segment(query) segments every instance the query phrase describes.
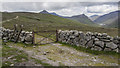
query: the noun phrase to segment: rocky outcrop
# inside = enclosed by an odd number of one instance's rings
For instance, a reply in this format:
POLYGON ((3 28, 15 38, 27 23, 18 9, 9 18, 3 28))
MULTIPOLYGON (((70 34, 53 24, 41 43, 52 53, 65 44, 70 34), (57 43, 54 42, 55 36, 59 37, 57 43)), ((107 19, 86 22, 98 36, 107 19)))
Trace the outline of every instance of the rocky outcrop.
POLYGON ((4 42, 11 41, 15 42, 17 39, 18 37, 18 42, 22 42, 28 44, 32 44, 33 40, 33 36, 32 32, 25 31, 21 31, 20 35, 19 32, 20 31, 9 30, 11 29, 6 29, 2 27, 0 27, 0 37, 4 42), (18 36, 19 34, 19 38, 18 36))
POLYGON ((113 38, 113 37, 110 36, 105 33, 101 33, 103 34, 99 33, 95 32, 95 33, 90 32, 84 33, 82 31, 72 30, 68 31, 68 30, 63 31, 59 30, 58 33, 58 41, 66 43, 73 45, 80 46, 84 47, 89 48, 92 50, 103 51, 114 51, 119 52, 118 49, 119 51, 120 41, 120 37, 118 37, 118 36, 113 38))

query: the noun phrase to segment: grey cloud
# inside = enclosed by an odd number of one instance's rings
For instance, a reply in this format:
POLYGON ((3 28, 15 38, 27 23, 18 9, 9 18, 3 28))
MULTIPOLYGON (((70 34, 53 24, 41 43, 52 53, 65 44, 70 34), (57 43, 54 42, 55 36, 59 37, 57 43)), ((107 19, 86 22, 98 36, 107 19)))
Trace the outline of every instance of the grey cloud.
POLYGON ((88 13, 103 13, 100 11, 93 11, 87 10, 88 13))
POLYGON ((118 2, 120 0, 1 0, 1 2, 118 2))
POLYGON ((52 10, 57 10, 65 8, 77 7, 84 6, 88 6, 101 5, 106 4, 111 5, 115 5, 118 3, 116 2, 6 2, 5 4, 4 2, 2 6, 4 11, 4 9, 9 10, 25 10, 25 11, 29 10, 27 11, 31 10, 35 10, 36 11, 45 9, 52 10), (46 6, 42 5, 46 3, 48 6, 49 7, 44 7, 46 6))
POLYGON ((51 11, 55 11, 56 13, 60 13, 62 15, 67 14, 65 15, 70 15, 70 16, 75 14, 86 13, 86 12, 91 13, 99 13, 102 11, 96 11, 98 12, 92 10, 96 10, 94 9, 90 10, 92 9, 87 10, 89 9, 85 9, 85 7, 89 7, 101 5, 110 5, 117 6, 117 2, 3 2, 2 5, 3 11, 33 11, 38 12, 45 9, 46 10, 51 11), (70 11, 68 12, 66 11, 71 10, 71 13, 70 11))

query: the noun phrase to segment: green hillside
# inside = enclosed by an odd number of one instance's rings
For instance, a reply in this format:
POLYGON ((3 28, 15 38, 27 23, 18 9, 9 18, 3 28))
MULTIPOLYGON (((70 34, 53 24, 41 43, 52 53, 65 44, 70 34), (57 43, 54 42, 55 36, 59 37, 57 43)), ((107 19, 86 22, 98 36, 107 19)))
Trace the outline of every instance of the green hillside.
POLYGON ((102 23, 105 24, 107 24, 102 27, 106 27, 113 28, 118 28, 118 18, 112 18, 114 19, 110 19, 102 23))
POLYGON ((2 21, 14 18, 17 16, 12 13, 10 13, 4 12, 6 13, 2 13, 2 21))
POLYGON ((74 20, 80 22, 84 24, 87 24, 91 26, 98 26, 98 25, 88 18, 85 14, 80 14, 82 15, 71 16, 73 17, 68 17, 68 19, 74 20))
POLYGON ((18 12, 20 13, 15 12, 17 13, 4 13, 2 14, 3 18, 3 21, 11 19, 16 17, 17 16, 19 17, 16 19, 10 20, 12 21, 3 22, 3 27, 13 29, 13 25, 16 24, 20 25, 20 24, 24 25, 24 30, 32 31, 32 30, 36 31, 37 29, 37 31, 44 30, 54 30, 58 29, 67 30, 65 29, 70 30, 80 30, 84 32, 89 31, 94 32, 98 32, 103 33, 103 32, 107 33, 112 36, 116 36, 118 33, 117 34, 117 29, 110 29, 98 27, 95 27, 89 26, 85 24, 83 24, 79 22, 71 20, 64 18, 49 14, 35 13, 21 12, 22 13, 18 12))
POLYGON ((120 18, 119 13, 120 13, 119 9, 118 11, 114 11, 107 14, 103 15, 99 17, 95 20, 93 21, 96 23, 100 24, 104 24, 103 27, 114 28, 118 28, 118 21, 119 19, 117 18, 120 18))

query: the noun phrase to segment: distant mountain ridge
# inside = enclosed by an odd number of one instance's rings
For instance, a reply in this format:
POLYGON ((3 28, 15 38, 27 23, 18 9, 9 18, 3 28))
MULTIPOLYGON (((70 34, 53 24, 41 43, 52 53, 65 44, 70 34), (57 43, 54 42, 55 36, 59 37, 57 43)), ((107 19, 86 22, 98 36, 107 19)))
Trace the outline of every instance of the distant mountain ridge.
POLYGON ((75 20, 84 24, 94 25, 95 24, 92 20, 88 19, 90 18, 88 17, 84 14, 80 14, 82 15, 77 15, 70 17, 64 17, 70 19, 75 20))
POLYGON ((54 12, 53 13, 49 13, 56 16, 60 16, 54 12))
POLYGON ((112 12, 111 12, 107 14, 103 15, 99 17, 95 20, 93 21, 96 23, 101 24, 105 24, 101 26, 108 27, 114 27, 112 28, 116 27, 117 29, 118 25, 118 18, 120 18, 120 14, 119 16, 120 10, 112 12))
POLYGON ((49 13, 48 11, 44 10, 39 13, 48 14, 49 14, 61 17, 64 17, 62 16, 61 16, 55 13, 56 12, 49 13))
POLYGON ((115 11, 110 13, 109 13, 101 16, 94 21, 94 22, 98 23, 102 23, 108 19, 111 19, 117 17, 119 12, 120 12, 120 11, 115 11))
POLYGON ((84 24, 90 24, 88 25, 94 24, 93 21, 88 18, 85 14, 77 15, 71 17, 67 17, 61 16, 55 13, 56 12, 49 13, 48 11, 44 10, 39 13, 49 14, 61 17, 73 20, 77 21, 84 24))
POLYGON ((100 15, 93 15, 89 17, 92 21, 96 20, 99 16, 100 15))

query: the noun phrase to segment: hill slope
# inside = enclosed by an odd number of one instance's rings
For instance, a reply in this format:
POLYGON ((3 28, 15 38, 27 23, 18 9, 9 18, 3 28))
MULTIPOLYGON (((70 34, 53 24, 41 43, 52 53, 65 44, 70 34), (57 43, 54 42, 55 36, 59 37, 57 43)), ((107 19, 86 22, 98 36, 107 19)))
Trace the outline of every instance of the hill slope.
POLYGON ((37 13, 31 13, 24 12, 20 13, 5 13, 1 14, 3 15, 3 21, 8 19, 5 18, 12 19, 8 16, 10 16, 14 18, 13 16, 16 16, 14 17, 19 16, 19 18, 18 19, 3 23, 3 26, 9 27, 13 27, 13 24, 23 24, 26 28, 27 26, 27 29, 32 27, 30 26, 35 26, 31 28, 34 29, 38 30, 40 26, 41 28, 48 27, 52 27, 49 29, 54 29, 58 27, 59 29, 60 25, 62 27, 67 26, 65 27, 73 26, 74 26, 74 27, 78 25, 82 27, 82 26, 86 26, 84 24, 76 22, 77 21, 74 21, 60 17, 53 15, 49 14, 37 13), (10 25, 12 26, 7 26, 10 25))
POLYGON ((84 24, 94 25, 96 23, 92 23, 94 22, 92 21, 84 14, 80 15, 78 15, 70 17, 65 17, 72 20, 75 20, 84 24))
POLYGON ((2 14, 3 18, 3 21, 6 20, 13 18, 15 18, 17 16, 19 17, 16 19, 12 19, 14 20, 8 21, 3 23, 3 27, 13 29, 13 25, 16 24, 21 25, 19 24, 24 25, 24 30, 32 31, 32 30, 36 31, 37 29, 37 31, 44 30, 54 30, 58 29, 67 30, 79 30, 85 32, 89 31, 94 32, 101 32, 101 33, 105 32, 106 34, 106 31, 109 35, 116 36, 117 32, 117 29, 109 29, 98 27, 94 27, 84 24, 81 23, 73 20, 68 19, 53 15, 50 14, 36 13, 21 12, 17 12, 15 13, 4 13, 2 14))
POLYGON ((93 15, 89 17, 92 21, 96 20, 99 16, 100 15, 93 15))
POLYGON ((102 26, 107 27, 116 27, 117 29, 118 25, 118 20, 117 22, 118 18, 118 13, 120 13, 120 11, 116 11, 109 13, 102 16, 101 16, 95 20, 93 21, 96 23, 101 24, 105 24, 102 26))

